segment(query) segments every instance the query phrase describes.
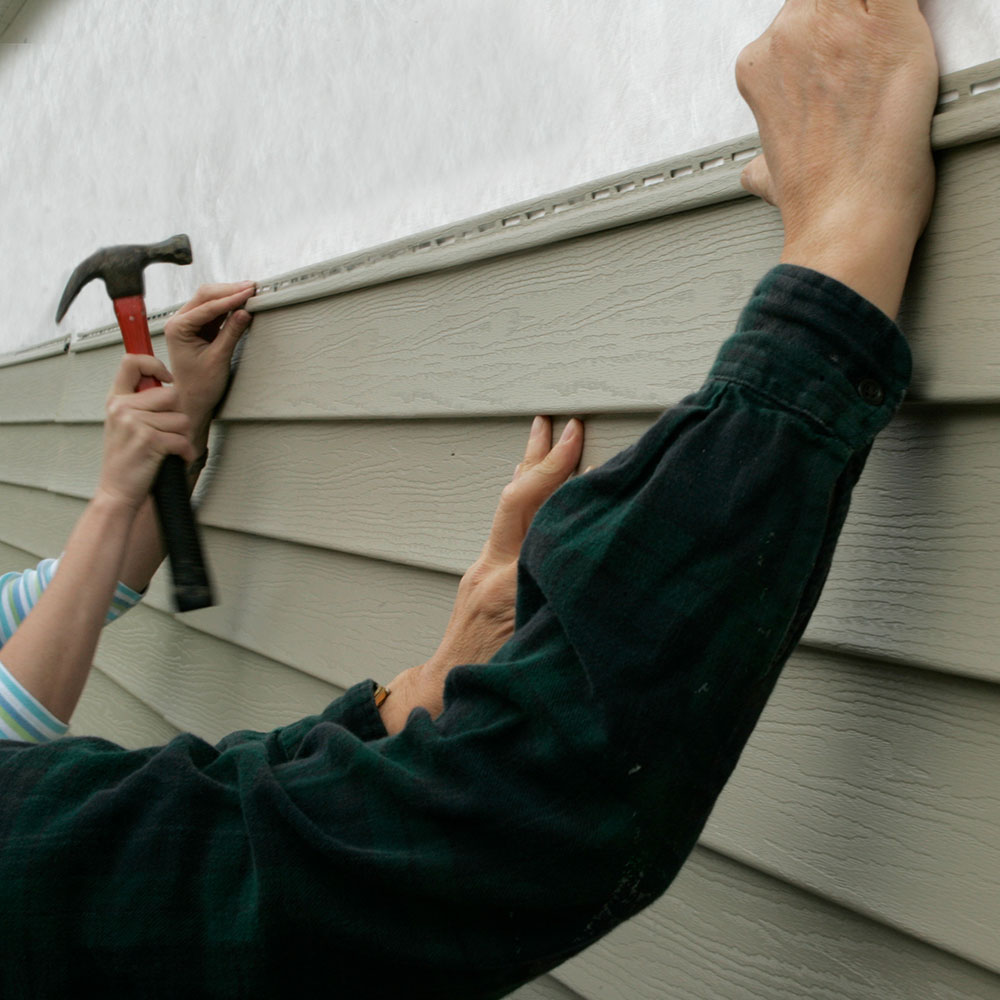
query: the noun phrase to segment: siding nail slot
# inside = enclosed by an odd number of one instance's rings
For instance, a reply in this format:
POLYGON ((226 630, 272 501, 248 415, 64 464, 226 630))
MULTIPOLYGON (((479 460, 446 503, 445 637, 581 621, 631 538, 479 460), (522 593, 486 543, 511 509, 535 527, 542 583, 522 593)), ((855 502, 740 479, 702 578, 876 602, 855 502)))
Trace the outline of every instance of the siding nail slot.
POLYGON ((971 88, 971 92, 973 96, 986 92, 1000 89, 1000 76, 990 80, 974 83, 971 88))

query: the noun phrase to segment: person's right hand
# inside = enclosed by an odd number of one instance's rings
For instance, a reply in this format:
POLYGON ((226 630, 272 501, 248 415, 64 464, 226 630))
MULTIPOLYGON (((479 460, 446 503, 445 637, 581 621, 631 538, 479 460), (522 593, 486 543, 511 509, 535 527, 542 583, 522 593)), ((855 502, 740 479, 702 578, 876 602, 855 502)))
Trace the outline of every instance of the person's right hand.
POLYGON ((169 454, 178 454, 188 463, 197 456, 189 439, 190 421, 180 410, 177 392, 170 384, 137 392, 140 377, 150 374, 166 384, 173 379, 163 362, 151 356, 127 354, 120 365, 107 398, 103 458, 98 490, 118 502, 137 510, 142 506, 163 458, 169 454))
POLYGON ((171 367, 176 379, 180 408, 191 420, 192 442, 199 453, 206 447, 212 415, 225 392, 230 374, 230 362, 237 344, 251 324, 252 316, 244 307, 255 291, 253 282, 203 284, 190 301, 180 308, 165 324, 165 336, 171 367))
POLYGON ((757 119, 764 155, 748 164, 743 177, 744 187, 780 207, 786 238, 783 260, 828 271, 855 287, 893 315, 913 248, 929 217, 936 176, 931 152, 930 128, 938 93, 938 69, 932 37, 916 0, 787 0, 771 27, 741 52, 736 69, 737 85, 757 119))

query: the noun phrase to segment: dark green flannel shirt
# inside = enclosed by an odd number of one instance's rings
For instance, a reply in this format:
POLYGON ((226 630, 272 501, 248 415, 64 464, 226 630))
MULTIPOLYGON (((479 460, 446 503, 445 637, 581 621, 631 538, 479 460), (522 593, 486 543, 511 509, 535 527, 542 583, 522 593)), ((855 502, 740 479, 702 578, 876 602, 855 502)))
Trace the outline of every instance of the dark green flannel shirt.
POLYGON ((68 739, 45 747, 0 743, 0 998, 75 997, 102 990, 115 997, 278 997, 310 988, 330 997, 497 998, 574 954, 659 897, 686 859, 818 597, 851 494, 874 437, 899 406, 910 372, 909 350, 894 323, 850 290, 815 272, 783 265, 762 280, 701 390, 667 412, 640 441, 595 472, 565 484, 538 514, 521 556, 516 633, 489 664, 457 667, 447 679, 444 713, 436 721, 417 709, 401 734, 387 738, 372 703, 372 682, 357 685, 320 714, 267 734, 236 733, 214 746, 187 734, 162 747, 128 751, 96 738, 68 739))

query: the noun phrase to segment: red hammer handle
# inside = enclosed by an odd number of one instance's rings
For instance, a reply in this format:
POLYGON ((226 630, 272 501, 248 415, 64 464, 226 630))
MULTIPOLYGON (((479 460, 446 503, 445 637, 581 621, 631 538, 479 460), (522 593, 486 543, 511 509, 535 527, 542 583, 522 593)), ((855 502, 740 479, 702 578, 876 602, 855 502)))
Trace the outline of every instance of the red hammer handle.
MULTIPOLYGON (((153 351, 144 304, 143 295, 119 298, 113 301, 115 311, 123 339, 126 351, 133 354, 153 355, 153 351)), ((139 391, 161 385, 160 381, 152 376, 142 376, 138 386, 139 391)))
MULTIPOLYGON (((179 611, 197 610, 213 604, 211 587, 188 492, 186 472, 183 461, 178 455, 168 455, 163 461, 152 486, 152 492, 166 549, 170 560, 173 580, 173 597, 179 611)), ((153 355, 143 296, 123 297, 113 300, 126 351, 135 354, 153 355)), ((138 385, 139 391, 162 384, 153 376, 143 376, 138 385)))

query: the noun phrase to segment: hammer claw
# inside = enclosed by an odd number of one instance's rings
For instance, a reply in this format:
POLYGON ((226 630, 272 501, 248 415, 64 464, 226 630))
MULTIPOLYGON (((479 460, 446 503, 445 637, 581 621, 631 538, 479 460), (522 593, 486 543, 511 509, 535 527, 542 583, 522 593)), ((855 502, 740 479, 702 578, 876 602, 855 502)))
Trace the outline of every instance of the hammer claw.
POLYGON ((88 283, 96 277, 104 280, 109 296, 114 300, 130 296, 142 296, 144 292, 144 268, 150 264, 162 262, 183 265, 190 264, 193 259, 189 237, 179 234, 155 244, 119 245, 102 248, 89 256, 74 270, 65 288, 56 312, 56 323, 60 322, 78 293, 88 283))

